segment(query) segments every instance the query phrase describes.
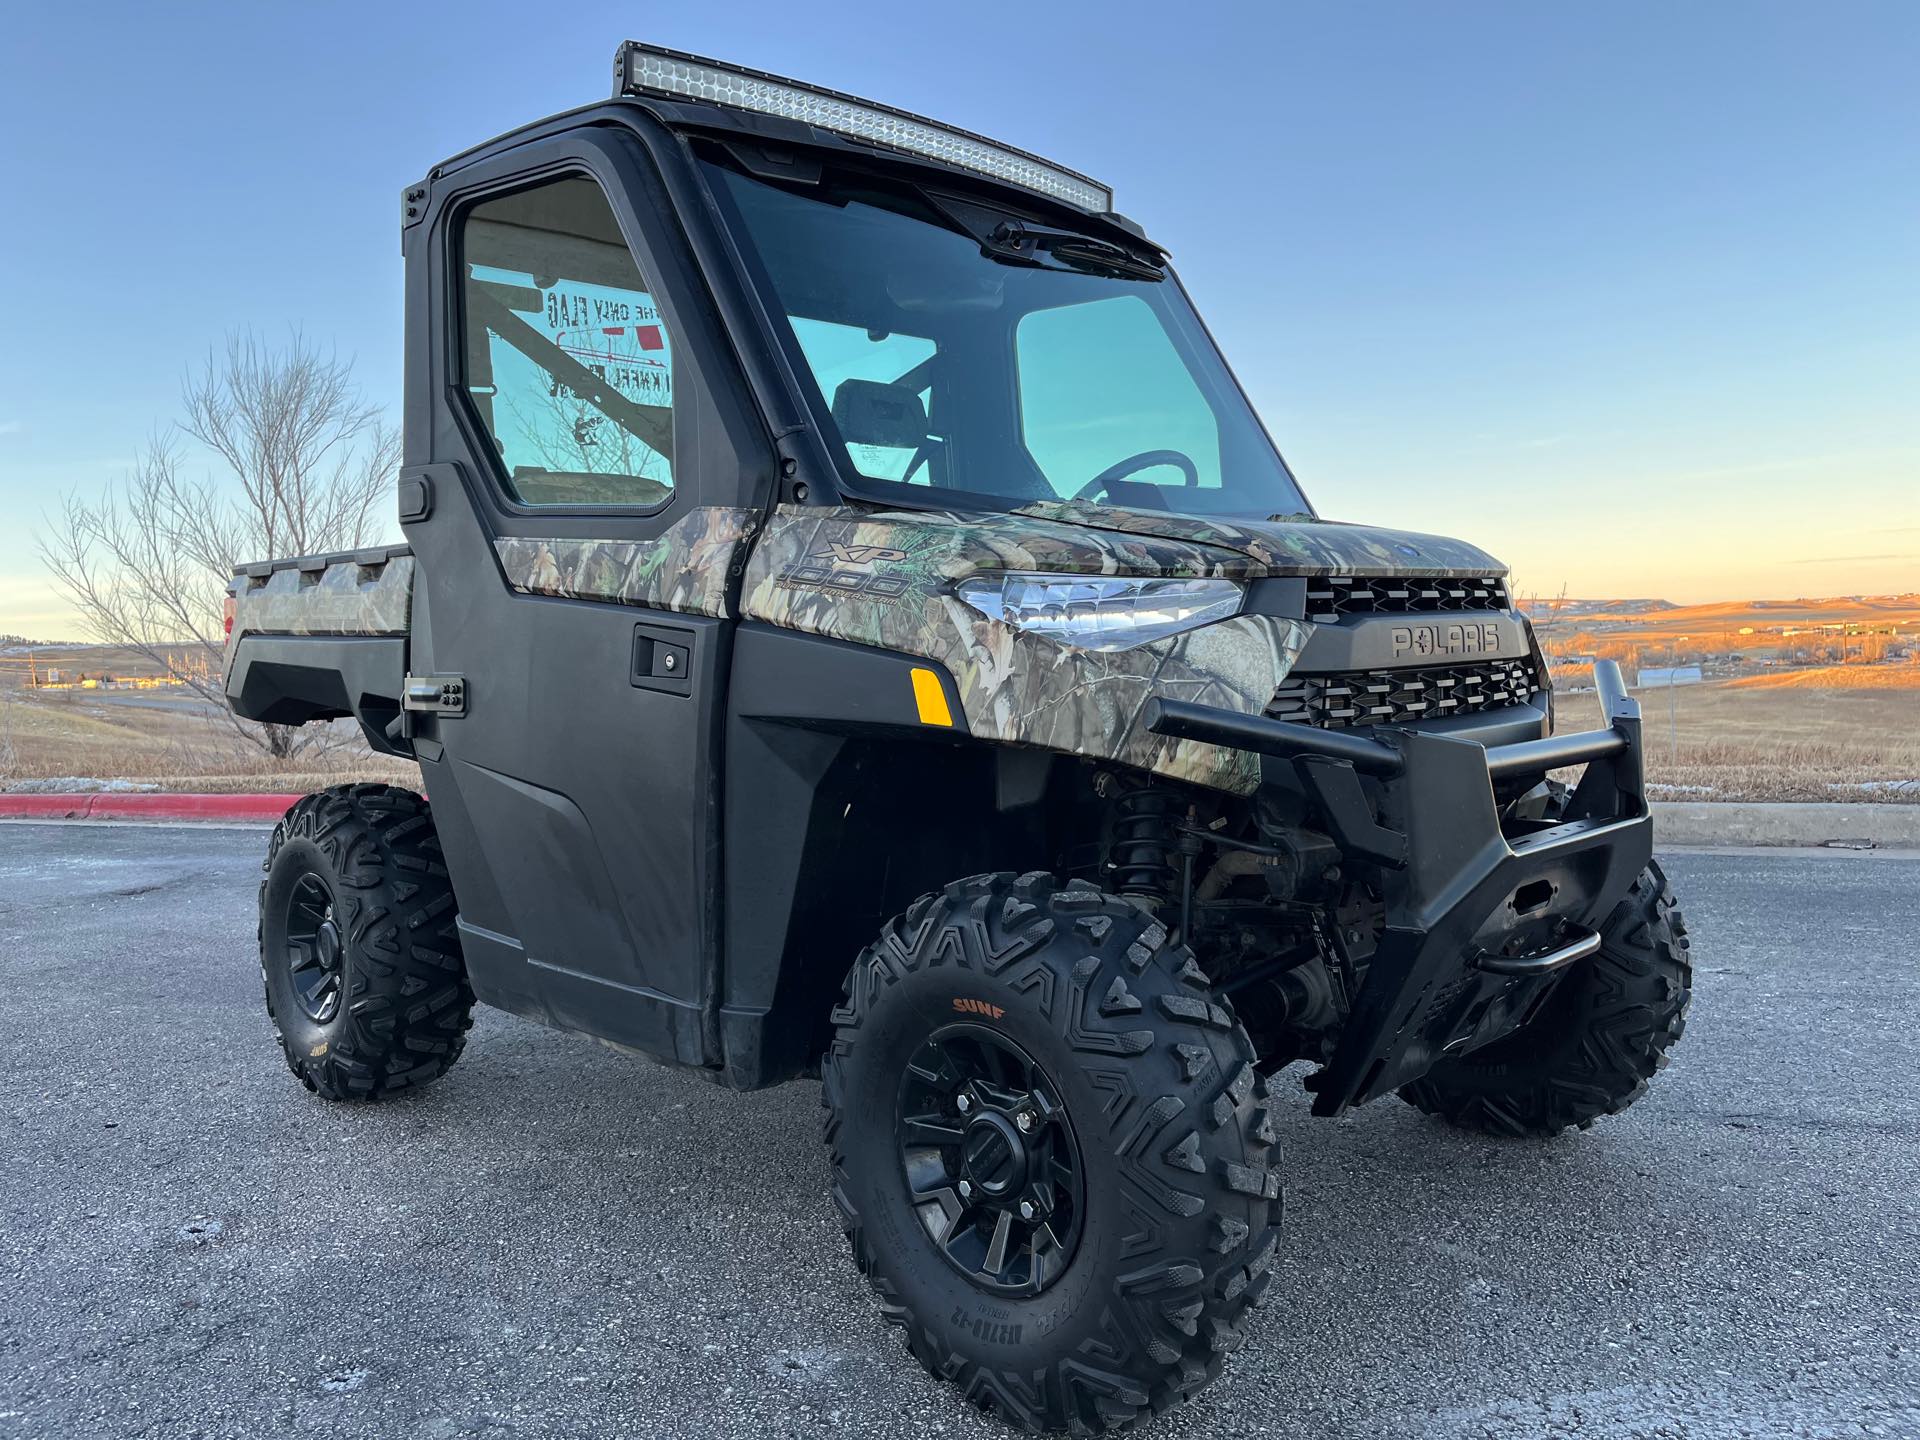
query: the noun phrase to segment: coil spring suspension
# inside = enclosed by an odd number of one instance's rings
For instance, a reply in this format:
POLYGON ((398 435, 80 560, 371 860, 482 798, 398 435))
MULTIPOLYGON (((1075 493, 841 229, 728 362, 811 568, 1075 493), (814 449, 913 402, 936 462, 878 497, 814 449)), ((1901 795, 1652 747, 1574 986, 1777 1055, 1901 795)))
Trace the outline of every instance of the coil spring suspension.
POLYGON ((1164 787, 1142 787, 1117 796, 1107 863, 1111 888, 1119 893, 1140 895, 1158 901, 1171 900, 1180 881, 1177 823, 1183 816, 1187 804, 1178 792, 1164 787))

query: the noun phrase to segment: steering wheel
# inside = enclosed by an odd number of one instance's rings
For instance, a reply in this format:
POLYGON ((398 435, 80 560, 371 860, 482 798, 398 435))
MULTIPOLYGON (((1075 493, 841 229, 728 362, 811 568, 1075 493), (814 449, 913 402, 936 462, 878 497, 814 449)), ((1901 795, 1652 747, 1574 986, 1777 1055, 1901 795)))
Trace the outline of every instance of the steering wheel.
POLYGON ((1182 452, 1166 449, 1140 451, 1108 467, 1080 488, 1072 497, 1076 500, 1090 500, 1114 483, 1142 470, 1164 465, 1173 466, 1182 472, 1184 486, 1196 487, 1200 484, 1197 466, 1191 458, 1182 452))

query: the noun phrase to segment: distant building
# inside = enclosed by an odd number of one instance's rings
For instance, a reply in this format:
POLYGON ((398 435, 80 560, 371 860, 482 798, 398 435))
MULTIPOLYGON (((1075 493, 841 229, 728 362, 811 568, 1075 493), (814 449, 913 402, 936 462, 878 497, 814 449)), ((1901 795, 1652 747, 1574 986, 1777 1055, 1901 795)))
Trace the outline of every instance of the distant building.
POLYGON ((1661 687, 1703 683, 1703 671, 1700 665, 1642 668, 1637 673, 1636 688, 1661 687))

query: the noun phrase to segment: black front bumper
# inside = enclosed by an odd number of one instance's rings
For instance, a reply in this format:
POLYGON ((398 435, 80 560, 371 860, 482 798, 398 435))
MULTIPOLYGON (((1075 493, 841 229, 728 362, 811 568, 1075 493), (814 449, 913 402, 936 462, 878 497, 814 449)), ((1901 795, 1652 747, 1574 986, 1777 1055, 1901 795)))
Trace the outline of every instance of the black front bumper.
POLYGON ((1374 729, 1373 738, 1179 702, 1160 702, 1148 725, 1157 733, 1252 750, 1286 764, 1319 813, 1317 819, 1349 857, 1378 865, 1387 919, 1327 1068, 1313 1078, 1315 1113, 1333 1116, 1417 1079, 1443 1056, 1478 1048, 1522 1023, 1561 972, 1597 950, 1601 925, 1652 857, 1651 821, 1644 794, 1639 710, 1610 661, 1595 670, 1607 729, 1492 746, 1418 729, 1374 729), (1528 820, 1522 807, 1499 802, 1555 767, 1587 765, 1562 812, 1551 820, 1528 820))

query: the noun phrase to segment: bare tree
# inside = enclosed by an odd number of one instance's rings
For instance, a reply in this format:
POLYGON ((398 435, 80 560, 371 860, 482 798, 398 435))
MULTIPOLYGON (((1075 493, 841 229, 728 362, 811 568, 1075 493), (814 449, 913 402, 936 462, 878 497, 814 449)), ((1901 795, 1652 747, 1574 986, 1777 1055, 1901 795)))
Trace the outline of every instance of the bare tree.
MULTIPOLYGON (((150 439, 127 476, 92 499, 70 494, 40 547, 43 558, 94 640, 125 647, 227 712, 219 688, 223 600, 236 564, 259 559, 361 548, 376 539, 400 454, 399 434, 359 394, 349 362, 321 352, 296 331, 283 348, 269 347, 250 333, 237 333, 184 381, 182 418, 150 439), (182 447, 193 441, 217 458, 225 472, 194 478, 186 473, 182 447)), ((272 756, 285 759, 334 742, 323 726, 302 730, 250 724, 229 718, 237 731, 272 756)))

